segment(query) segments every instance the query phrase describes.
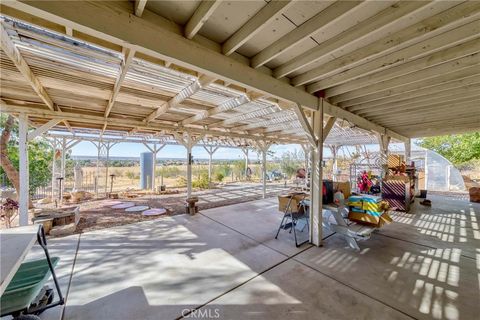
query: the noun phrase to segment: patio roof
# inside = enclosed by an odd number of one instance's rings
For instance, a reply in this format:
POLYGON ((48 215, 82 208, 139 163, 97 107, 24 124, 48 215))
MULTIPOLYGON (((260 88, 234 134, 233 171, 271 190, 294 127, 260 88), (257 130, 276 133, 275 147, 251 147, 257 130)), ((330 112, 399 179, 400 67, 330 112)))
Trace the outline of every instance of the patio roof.
MULTIPOLYGON (((114 140, 130 140, 123 137, 135 135, 145 140, 174 140, 168 133, 172 131, 197 129, 201 133, 206 127, 211 128, 208 140, 224 146, 245 145, 252 139, 273 139, 281 143, 304 143, 304 132, 295 112, 277 101, 257 96, 255 100, 251 99, 252 94, 214 82, 210 77, 209 83, 192 89, 200 80, 188 71, 169 68, 138 58, 132 58, 129 67, 124 71, 122 53, 101 47, 16 20, 4 17, 3 25, 11 41, 32 71, 46 89, 51 100, 57 108, 66 113, 78 113, 95 116, 108 116, 112 123, 103 119, 98 123, 81 123, 74 117, 68 121, 68 129, 77 139, 86 139, 85 133, 99 137, 114 136, 114 140), (162 113, 155 110, 179 94, 184 94, 184 100, 174 104, 162 113), (112 104, 108 103, 117 78, 124 72, 124 80, 112 104), (121 125, 117 119, 147 120, 144 126, 121 125), (167 130, 162 130, 149 124, 164 125, 167 130), (239 130, 239 134, 231 134, 232 130, 239 130), (226 136, 219 142, 220 136, 226 136)), ((52 114, 45 114, 46 108, 38 94, 29 87, 28 79, 23 78, 12 60, 2 51, 2 98, 7 104, 27 103, 31 116, 31 124, 37 127, 46 123, 52 114), (32 110, 39 107, 43 112, 32 110)), ((326 140, 326 144, 358 144, 377 143, 377 138, 371 132, 357 128, 345 121, 337 121, 326 140)), ((51 130, 66 129, 57 124, 51 130)))
POLYGON ((62 118, 67 127, 100 130, 174 132, 188 131, 194 134, 274 141, 278 143, 306 143, 305 126, 296 109, 300 108, 308 121, 312 112, 321 108, 329 117, 345 120, 330 133, 330 144, 354 144, 358 141, 375 141, 374 132, 402 141, 415 137, 478 130, 479 110, 477 89, 479 84, 479 3, 474 1, 410 2, 384 1, 351 2, 255 1, 244 2, 226 1, 147 1, 83 2, 4 1, 2 5, 3 24, 2 55, 2 107, 6 112, 27 111, 36 125, 53 118, 62 118), (455 118, 445 111, 456 110, 455 118))

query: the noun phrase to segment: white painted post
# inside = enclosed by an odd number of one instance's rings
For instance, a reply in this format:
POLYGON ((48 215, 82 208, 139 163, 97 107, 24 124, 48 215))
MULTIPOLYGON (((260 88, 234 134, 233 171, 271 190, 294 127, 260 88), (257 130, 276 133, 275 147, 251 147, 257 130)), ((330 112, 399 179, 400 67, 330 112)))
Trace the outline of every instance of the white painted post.
POLYGON ((19 182, 20 186, 19 195, 19 222, 20 226, 24 226, 28 225, 29 189, 29 175, 28 152, 28 142, 27 138, 28 132, 28 116, 21 112, 18 118, 19 124, 19 182))
POLYGON ((245 156, 245 171, 244 169, 245 180, 247 180, 248 172, 249 157, 248 154, 249 156, 249 151, 247 147, 243 148, 242 149, 242 150, 245 156))
POLYGON ((411 141, 412 140, 408 139, 409 140, 404 143, 405 151, 405 162, 407 165, 410 164, 411 160, 411 141))
POLYGON ((262 155, 262 165, 261 169, 262 173, 262 197, 265 198, 267 193, 266 190, 266 179, 267 181, 266 174, 267 170, 266 166, 266 162, 267 154, 270 144, 264 141, 258 141, 257 144, 260 151, 262 155))
POLYGON ((155 192, 156 182, 156 170, 157 152, 158 152, 156 143, 154 143, 153 150, 154 150, 153 155, 152 173, 152 178, 151 189, 154 193, 155 192))
POLYGON ((331 149, 333 158, 332 176, 332 180, 335 181, 339 180, 338 179, 337 176, 338 166, 338 162, 337 158, 338 154, 338 149, 339 151, 340 146, 336 145, 333 145, 331 149))
POLYGON ((56 153, 58 145, 58 141, 55 137, 54 139, 50 141, 53 149, 52 167, 51 186, 51 193, 52 201, 57 198, 56 197, 56 182, 57 184, 56 178, 57 164, 56 153))
POLYGON ((192 193, 192 148, 190 135, 189 134, 187 139, 188 141, 186 146, 187 152, 187 198, 190 198, 192 193))
POLYGON ((97 159, 96 164, 95 183, 95 194, 96 198, 98 198, 99 182, 99 168, 100 162, 101 146, 101 142, 98 142, 98 144, 96 144, 92 142, 97 148, 97 159))
POLYGON ((262 168, 263 184, 262 188, 263 192, 263 198, 266 198, 266 158, 267 150, 263 149, 265 150, 262 150, 262 168))
POLYGON ((310 242, 317 246, 322 246, 322 230, 323 208, 322 200, 323 198, 323 170, 322 166, 323 160, 323 99, 319 98, 319 111, 313 112, 312 127, 314 134, 316 137, 316 144, 315 148, 312 148, 311 155, 311 179, 310 183, 311 187, 310 190, 311 194, 310 196, 311 200, 310 225, 310 242))
POLYGON ((62 140, 61 149, 62 147, 61 154, 61 163, 60 167, 61 169, 60 176, 63 178, 60 190, 59 191, 61 201, 63 201, 64 190, 66 181, 65 176, 65 172, 66 152, 66 147, 67 143, 66 138, 63 138, 62 140))
POLYGON ((386 176, 388 172, 388 150, 391 137, 387 136, 388 135, 377 134, 378 139, 380 148, 381 160, 383 166, 384 166, 383 170, 382 177, 386 176))
POLYGON ((108 189, 109 169, 109 155, 110 149, 113 145, 109 144, 111 143, 109 142, 105 144, 106 149, 106 153, 105 172, 105 187, 104 185, 105 195, 109 194, 108 193, 108 189))
POLYGON ((208 168, 208 178, 210 183, 211 181, 212 171, 212 167, 213 155, 218 149, 220 147, 216 146, 218 147, 208 146, 210 147, 204 146, 204 148, 208 154, 209 155, 208 168))

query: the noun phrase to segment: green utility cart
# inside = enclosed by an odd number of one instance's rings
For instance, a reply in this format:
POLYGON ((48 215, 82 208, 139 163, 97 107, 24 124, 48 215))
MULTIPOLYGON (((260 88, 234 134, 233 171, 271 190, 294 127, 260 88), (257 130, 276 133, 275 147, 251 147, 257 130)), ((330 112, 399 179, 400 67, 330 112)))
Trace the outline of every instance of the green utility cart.
POLYGON ((54 270, 59 261, 59 257, 50 257, 47 246, 44 229, 42 225, 31 226, 15 228, 0 232, 2 247, 2 258, 7 259, 2 265, 2 294, 0 298, 0 310, 1 316, 11 315, 16 320, 39 319, 38 315, 45 310, 65 303, 54 270), (36 240, 43 249, 45 254, 45 258, 21 263, 21 262, 35 241, 36 240), (51 275, 52 276, 59 299, 58 301, 54 302, 54 290, 45 285, 51 275))

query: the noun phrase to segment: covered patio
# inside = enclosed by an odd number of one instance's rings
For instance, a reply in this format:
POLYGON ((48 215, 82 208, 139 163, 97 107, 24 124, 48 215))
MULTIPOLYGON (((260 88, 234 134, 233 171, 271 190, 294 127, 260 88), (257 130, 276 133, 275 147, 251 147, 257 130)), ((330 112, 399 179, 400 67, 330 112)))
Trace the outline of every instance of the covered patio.
MULTIPOLYGON (((1 62, 1 111, 18 120, 19 176, 19 223, 23 226, 29 225, 29 142, 39 136, 50 137, 61 154, 60 165, 53 170, 52 185, 64 175, 66 151, 80 141, 91 141, 97 149, 98 159, 109 159, 110 145, 125 142, 142 143, 157 157, 164 145, 175 144, 185 147, 187 198, 195 194, 192 189, 192 147, 202 145, 211 157, 218 148, 242 148, 248 161, 248 150, 257 150, 261 160, 261 200, 205 210, 196 215, 180 215, 49 240, 52 254, 61 257, 58 276, 67 304, 42 313, 43 319, 170 319, 193 318, 249 319, 474 319, 480 312, 480 256, 479 205, 451 198, 432 196, 434 207, 428 208, 414 204, 409 214, 393 212, 394 223, 374 232, 356 251, 347 247, 344 237, 323 226, 323 147, 378 143, 381 166, 387 169, 390 142, 404 144, 404 162, 411 161, 411 138, 478 131, 480 120, 479 90, 480 77, 480 3, 476 1, 108 1, 4 1, 0 4, 1 62), (296 248, 289 232, 274 236, 282 218, 276 198, 268 198, 266 171, 268 150, 274 145, 297 144, 303 148, 309 181, 309 229, 303 235, 308 243, 296 248)), ((62 188, 55 191, 62 198, 62 188)))
POLYGON ((479 311, 478 268, 477 264, 480 239, 477 222, 480 218, 480 206, 446 197, 432 196, 436 207, 430 209, 417 205, 413 214, 393 213, 395 222, 374 234, 370 240, 362 242, 359 253, 348 248, 342 236, 324 230, 324 247, 319 248, 309 245, 298 248, 292 245, 292 235, 285 232, 275 241, 274 234, 281 219, 275 198, 207 210, 196 216, 178 216, 51 240, 51 253, 62 257, 58 268, 63 291, 68 293, 65 309, 57 308, 43 313, 42 319, 67 319, 119 318, 130 319, 168 319, 191 318, 195 314, 208 313, 210 318, 231 319, 317 319, 321 317, 336 319, 354 318, 367 319, 474 319, 479 311))

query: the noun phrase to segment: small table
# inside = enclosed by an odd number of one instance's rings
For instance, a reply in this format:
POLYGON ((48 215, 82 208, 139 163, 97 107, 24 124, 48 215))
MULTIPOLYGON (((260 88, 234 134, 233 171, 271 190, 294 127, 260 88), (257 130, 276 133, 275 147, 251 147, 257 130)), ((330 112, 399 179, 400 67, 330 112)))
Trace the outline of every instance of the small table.
POLYGON ((0 230, 0 247, 2 258, 1 257, 0 274, 0 295, 3 294, 6 288, 12 279, 27 254, 37 240, 37 236, 39 232, 40 225, 33 225, 29 226, 0 230))

